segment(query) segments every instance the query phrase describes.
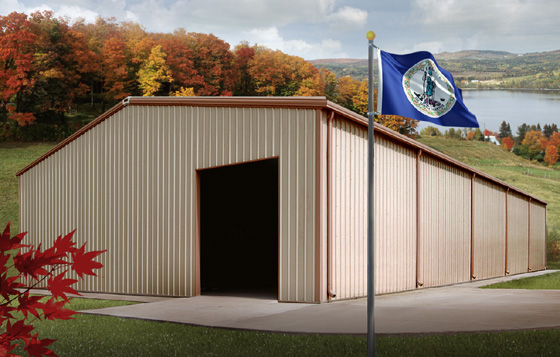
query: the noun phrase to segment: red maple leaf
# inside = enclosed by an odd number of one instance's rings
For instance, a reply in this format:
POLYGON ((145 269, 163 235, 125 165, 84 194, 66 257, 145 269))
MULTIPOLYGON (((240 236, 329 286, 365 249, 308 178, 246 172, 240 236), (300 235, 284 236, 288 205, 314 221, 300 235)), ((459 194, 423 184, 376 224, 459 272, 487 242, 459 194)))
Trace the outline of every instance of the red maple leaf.
POLYGON ((26 234, 26 232, 18 234, 12 238, 10 238, 10 223, 8 223, 5 229, 0 237, 0 251, 3 252, 23 247, 27 247, 27 245, 20 244, 21 240, 23 239, 26 234))
POLYGON ((51 345, 51 344, 57 340, 47 339, 38 340, 38 334, 35 335, 28 339, 24 340, 27 346, 23 348, 28 353, 30 357, 34 357, 36 356, 40 357, 45 356, 56 356, 53 351, 45 347, 51 345))
POLYGON ((64 279, 65 273, 66 275, 67 270, 54 277, 51 276, 48 280, 48 287, 51 292, 53 297, 60 297, 67 301, 68 299, 65 293, 77 294, 75 295, 80 295, 75 289, 70 286, 79 280, 73 279, 64 279))
POLYGON ((81 278, 83 278, 83 274, 96 276, 92 269, 99 269, 103 267, 102 264, 93 260, 95 257, 107 251, 106 250, 100 251, 95 251, 85 252, 85 248, 86 242, 84 245, 72 253, 72 257, 73 261, 72 268, 78 275, 81 278))
POLYGON ((18 297, 18 304, 19 302, 18 310, 22 312, 26 318, 29 313, 39 318, 39 314, 37 310, 42 308, 43 304, 38 301, 43 297, 39 296, 29 296, 28 292, 18 297))
POLYGON ((45 318, 49 320, 59 319, 64 320, 72 319, 72 315, 76 314, 78 313, 69 309, 64 309, 63 307, 67 302, 63 300, 57 302, 53 296, 43 306, 43 313, 45 318))
POLYGON ((70 253, 76 250, 78 248, 74 247, 77 244, 71 240, 76 230, 74 230, 63 237, 59 236, 55 241, 53 245, 53 246, 56 250, 57 253, 64 253, 62 254, 70 253))
POLYGON ((2 342, 0 344, 0 356, 10 357, 17 356, 19 356, 18 355, 10 353, 14 348, 18 346, 18 344, 14 344, 12 345, 10 340, 7 336, 7 334, 3 334, 1 336, 0 334, 0 339, 2 342))
POLYGON ((6 332, 10 340, 24 339, 30 337, 30 332, 35 328, 31 325, 25 325, 25 320, 18 320, 13 326, 9 320, 6 326, 6 332))
POLYGON ((47 275, 48 271, 44 269, 41 261, 37 260, 34 256, 35 251, 36 250, 32 249, 22 255, 20 251, 14 258, 14 264, 16 269, 24 276, 31 275, 34 279, 39 280, 38 275, 47 275))
POLYGON ((0 275, 0 295, 6 299, 6 300, 10 300, 10 295, 17 295, 21 293, 17 289, 24 286, 24 285, 18 282, 18 276, 8 277, 6 272, 0 275))

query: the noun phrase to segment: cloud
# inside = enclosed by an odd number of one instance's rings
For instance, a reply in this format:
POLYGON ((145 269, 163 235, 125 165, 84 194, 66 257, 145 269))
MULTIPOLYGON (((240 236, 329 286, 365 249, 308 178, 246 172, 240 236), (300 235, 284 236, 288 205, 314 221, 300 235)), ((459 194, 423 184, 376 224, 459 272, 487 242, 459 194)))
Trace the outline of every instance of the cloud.
POLYGON ((342 42, 331 39, 326 39, 316 43, 312 43, 301 39, 293 40, 287 40, 282 37, 276 27, 269 27, 267 28, 257 28, 249 31, 247 35, 251 40, 250 42, 265 46, 274 50, 279 50, 285 53, 309 59, 326 58, 340 58, 347 57, 347 54, 342 51, 342 42))
POLYGON ((71 6, 62 5, 55 13, 55 17, 67 17, 73 19, 83 18, 86 22, 93 23, 99 14, 95 12, 75 5, 71 6))
POLYGON ((331 14, 327 16, 327 21, 330 22, 333 27, 340 30, 346 30, 363 27, 367 22, 368 15, 367 11, 360 9, 346 6, 331 14))

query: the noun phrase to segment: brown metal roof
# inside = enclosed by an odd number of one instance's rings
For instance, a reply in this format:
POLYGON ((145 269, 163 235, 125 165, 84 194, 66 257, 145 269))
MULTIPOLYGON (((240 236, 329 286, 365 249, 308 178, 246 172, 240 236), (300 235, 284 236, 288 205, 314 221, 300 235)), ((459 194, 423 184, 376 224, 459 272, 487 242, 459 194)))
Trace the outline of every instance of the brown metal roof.
MULTIPOLYGON (((324 97, 229 97, 128 97, 66 139, 61 142, 52 149, 15 174, 20 176, 62 148, 125 107, 133 105, 152 106, 193 106, 216 107, 256 107, 261 108, 274 107, 329 110, 347 119, 368 127, 368 119, 328 100, 324 97)), ((502 186, 511 190, 522 194, 546 205, 548 203, 519 189, 446 155, 419 142, 380 125, 376 125, 374 131, 410 147, 415 148, 438 159, 502 186)))

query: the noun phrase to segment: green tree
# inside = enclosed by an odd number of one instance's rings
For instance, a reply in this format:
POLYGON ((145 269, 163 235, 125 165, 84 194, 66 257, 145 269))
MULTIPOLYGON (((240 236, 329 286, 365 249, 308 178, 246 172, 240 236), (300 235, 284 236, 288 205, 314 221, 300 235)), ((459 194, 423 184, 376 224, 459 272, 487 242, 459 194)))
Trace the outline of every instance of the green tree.
POLYGON ((518 127, 517 130, 517 134, 515 138, 515 141, 517 146, 521 146, 523 141, 524 140, 527 133, 528 132, 530 131, 530 127, 526 124, 524 123, 518 127))
POLYGON ((506 137, 512 136, 512 134, 510 124, 503 121, 500 126, 499 131, 499 135, 497 136, 501 139, 505 138, 506 137))
POLYGON ((421 130, 420 135, 423 136, 440 136, 442 135, 438 128, 431 126, 429 126, 421 130))

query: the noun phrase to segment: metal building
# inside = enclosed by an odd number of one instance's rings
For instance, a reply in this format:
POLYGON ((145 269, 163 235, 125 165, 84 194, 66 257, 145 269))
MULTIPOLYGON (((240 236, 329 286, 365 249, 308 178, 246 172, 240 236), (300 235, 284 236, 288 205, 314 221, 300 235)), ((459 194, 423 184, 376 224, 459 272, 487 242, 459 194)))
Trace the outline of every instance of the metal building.
MULTIPOLYGON (((99 259, 104 265, 99 277, 87 277, 78 290, 130 294, 193 296, 220 290, 253 291, 271 289, 280 301, 317 302, 366 296, 366 247, 367 119, 320 97, 186 97, 129 97, 17 173, 20 190, 20 225, 32 242, 47 242, 76 228, 78 240, 94 250, 108 249, 99 259)), ((386 293, 545 269, 546 202, 530 195, 406 137, 376 125, 375 187, 376 293, 386 293)))

